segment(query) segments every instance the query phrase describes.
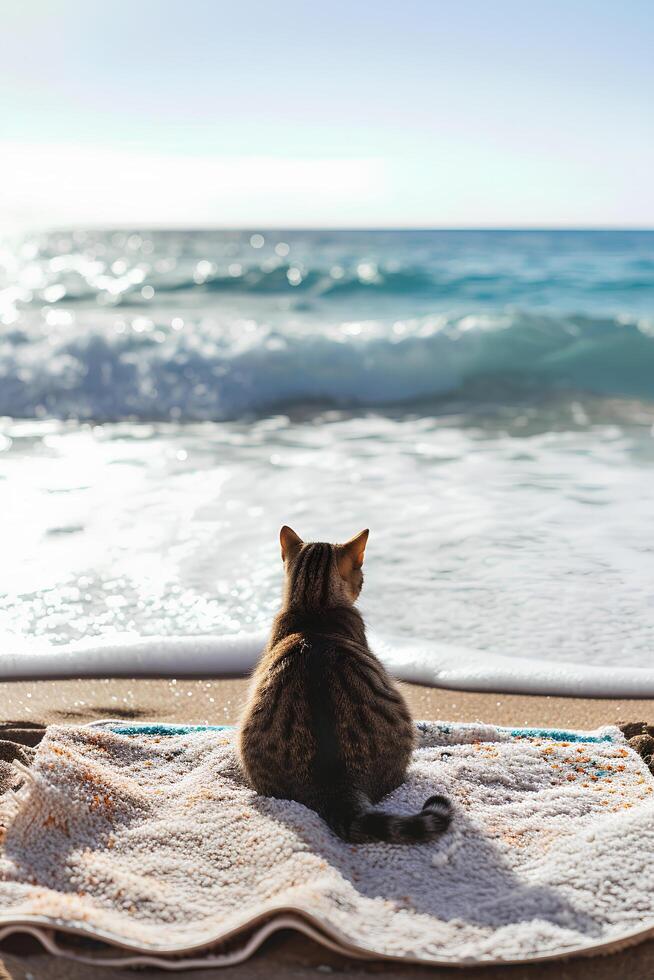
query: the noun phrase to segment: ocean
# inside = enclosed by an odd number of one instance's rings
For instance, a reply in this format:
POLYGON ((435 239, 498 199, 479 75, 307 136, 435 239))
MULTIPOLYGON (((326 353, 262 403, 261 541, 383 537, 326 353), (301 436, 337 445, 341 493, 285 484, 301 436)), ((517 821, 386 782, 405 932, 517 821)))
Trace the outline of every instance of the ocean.
POLYGON ((5 649, 20 655, 92 640, 233 635, 264 630, 278 606, 282 573, 277 535, 284 522, 308 539, 341 540, 370 527, 361 610, 377 635, 420 645, 426 659, 451 643, 473 652, 480 666, 493 656, 620 668, 652 666, 654 630, 654 232, 572 231, 90 231, 77 229, 7 239, 0 249, 0 495, 4 544, 0 570, 0 635, 5 649))

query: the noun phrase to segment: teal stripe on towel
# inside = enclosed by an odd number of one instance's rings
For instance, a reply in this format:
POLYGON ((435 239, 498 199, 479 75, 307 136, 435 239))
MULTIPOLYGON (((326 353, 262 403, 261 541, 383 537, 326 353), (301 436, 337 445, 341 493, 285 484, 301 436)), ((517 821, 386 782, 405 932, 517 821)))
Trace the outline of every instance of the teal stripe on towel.
MULTIPOLYGON (((228 731, 233 730, 235 726, 227 725, 185 725, 136 723, 138 724, 118 724, 106 727, 113 733, 129 736, 170 736, 185 735, 210 731, 228 731)), ((497 726, 498 731, 502 731, 518 739, 541 738, 564 742, 589 743, 603 743, 615 741, 615 737, 610 733, 599 735, 594 735, 564 730, 543 728, 513 728, 497 726)), ((419 725, 429 725, 429 722, 418 722, 419 725)), ((457 726, 447 726, 451 731, 457 726)))
POLYGON ((109 726, 108 730, 117 734, 133 736, 141 735, 158 736, 169 736, 184 735, 207 731, 219 731, 230 730, 235 726, 223 725, 183 725, 161 724, 146 724, 118 725, 109 726))
POLYGON ((593 735, 557 729, 523 728, 505 728, 503 727, 499 729, 506 732, 516 738, 544 738, 559 741, 569 742, 600 743, 611 742, 615 740, 613 735, 609 733, 601 735, 593 735))

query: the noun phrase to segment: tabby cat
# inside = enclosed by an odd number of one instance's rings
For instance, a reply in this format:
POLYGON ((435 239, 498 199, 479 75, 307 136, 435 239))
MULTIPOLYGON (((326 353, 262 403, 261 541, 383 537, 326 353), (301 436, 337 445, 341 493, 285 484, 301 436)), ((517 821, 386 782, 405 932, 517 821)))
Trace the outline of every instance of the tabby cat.
POLYGON ((285 590, 282 608, 274 621, 269 643, 254 673, 252 691, 239 731, 240 760, 250 784, 262 795, 295 800, 315 810, 340 837, 352 842, 375 841, 411 843, 428 841, 448 828, 451 811, 448 799, 432 795, 416 815, 399 816, 376 809, 373 805, 403 782, 414 743, 415 730, 405 700, 367 644, 363 619, 354 606, 363 584, 362 564, 369 531, 365 530, 344 544, 306 543, 286 525, 279 532, 285 571, 285 590))

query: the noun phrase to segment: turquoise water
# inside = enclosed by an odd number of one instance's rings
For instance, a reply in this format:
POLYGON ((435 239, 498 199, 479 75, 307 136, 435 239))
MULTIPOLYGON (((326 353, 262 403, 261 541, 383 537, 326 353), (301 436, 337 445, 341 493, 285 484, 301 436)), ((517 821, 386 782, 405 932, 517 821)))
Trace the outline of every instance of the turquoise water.
POLYGON ((646 232, 113 232, 76 232, 37 237, 8 245, 0 257, 0 316, 5 326, 0 371, 0 413, 10 416, 76 418, 95 420, 224 420, 305 404, 373 407, 438 400, 450 396, 505 398, 520 390, 565 390, 644 398, 654 397, 654 233, 646 232))
POLYGON ((428 643, 455 643, 477 651, 546 660, 648 667, 654 645, 654 507, 654 232, 179 232, 125 231, 60 231, 2 244, 0 260, 0 511, 4 516, 4 555, 0 562, 0 638, 10 651, 101 636, 222 635, 265 628, 279 603, 281 576, 277 531, 286 522, 307 538, 345 539, 363 527, 371 527, 362 608, 376 632, 428 643))

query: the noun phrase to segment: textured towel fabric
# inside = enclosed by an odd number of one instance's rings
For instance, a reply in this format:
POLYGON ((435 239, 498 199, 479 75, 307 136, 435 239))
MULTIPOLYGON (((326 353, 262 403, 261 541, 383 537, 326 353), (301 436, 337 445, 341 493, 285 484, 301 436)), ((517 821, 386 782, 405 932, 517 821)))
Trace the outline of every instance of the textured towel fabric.
POLYGON ((23 783, 25 778, 22 772, 14 767, 13 763, 18 761, 25 766, 31 765, 34 758, 34 749, 8 740, 0 740, 0 796, 4 795, 8 790, 18 789, 23 783))
POLYGON ((654 927, 654 782, 648 768, 615 727, 584 734, 419 722, 419 740, 407 780, 383 805, 401 812, 416 811, 432 793, 445 793, 455 802, 453 827, 439 840, 424 845, 346 844, 335 837, 315 813, 296 803, 259 797, 245 785, 236 761, 231 730, 121 726, 49 727, 31 770, 20 767, 24 783, 0 803, 3 840, 0 861, 0 928, 20 922, 81 932, 141 953, 199 959, 198 951, 276 914, 289 913, 310 923, 318 936, 346 951, 429 962, 462 963, 533 959, 614 945, 654 927))

